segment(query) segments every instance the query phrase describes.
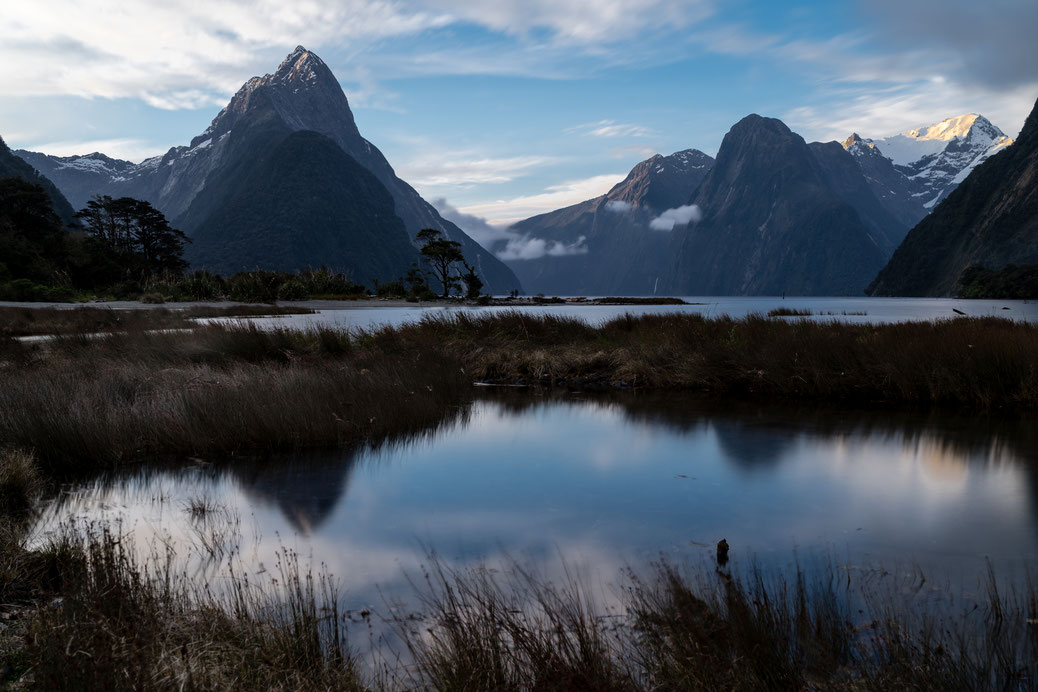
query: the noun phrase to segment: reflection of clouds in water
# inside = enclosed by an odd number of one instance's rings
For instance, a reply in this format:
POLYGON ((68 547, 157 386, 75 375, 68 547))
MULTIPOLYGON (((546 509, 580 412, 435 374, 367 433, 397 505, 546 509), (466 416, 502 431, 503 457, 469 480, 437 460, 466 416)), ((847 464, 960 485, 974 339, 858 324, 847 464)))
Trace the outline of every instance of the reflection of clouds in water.
MULTIPOLYGON (((262 462, 239 460, 231 467, 123 475, 53 505, 44 526, 72 513, 96 518, 121 516, 140 544, 191 544, 193 527, 182 504, 203 493, 239 514, 243 520, 240 560, 253 572, 273 568, 279 548, 289 547, 336 575, 354 603, 367 606, 379 600, 373 585, 406 591, 405 570, 414 573, 424 561, 422 545, 438 550, 456 565, 513 558, 551 562, 559 551, 567 560, 584 560, 601 580, 614 580, 627 560, 643 565, 663 550, 680 558, 703 554, 690 541, 710 543, 727 536, 738 561, 755 552, 786 558, 794 546, 862 549, 900 557, 911 551, 977 557, 990 548, 1035 553, 1023 464, 996 435, 958 435, 938 427, 915 428, 898 422, 803 420, 794 413, 705 412, 700 407, 658 406, 648 397, 600 401, 537 399, 528 395, 511 401, 477 401, 469 422, 450 425, 429 436, 371 450, 300 455, 262 462)), ((226 565, 207 565, 199 574, 211 575, 226 565)))

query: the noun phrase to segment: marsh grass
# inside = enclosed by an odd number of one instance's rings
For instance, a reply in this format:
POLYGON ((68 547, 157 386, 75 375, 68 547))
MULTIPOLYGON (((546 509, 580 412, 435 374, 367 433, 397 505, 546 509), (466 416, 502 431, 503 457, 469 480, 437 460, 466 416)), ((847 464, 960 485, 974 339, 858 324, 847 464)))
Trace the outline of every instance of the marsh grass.
POLYGON ((154 554, 142 562, 128 538, 100 526, 69 528, 34 556, 35 568, 60 596, 30 613, 24 652, 26 682, 39 689, 163 689, 730 690, 980 690, 1033 689, 1038 681, 1038 637, 1034 631, 1038 596, 1032 586, 1008 591, 992 571, 978 582, 982 590, 956 598, 946 588, 931 588, 916 570, 846 570, 830 563, 768 572, 756 567, 720 569, 705 563, 677 566, 667 561, 627 570, 606 586, 564 565, 556 578, 515 563, 454 567, 434 556, 412 586, 411 607, 363 614, 365 623, 382 618, 397 634, 405 652, 377 649, 357 655, 349 640, 350 619, 331 575, 302 566, 298 555, 282 548, 269 580, 252 582, 231 558, 222 579, 204 584, 176 571, 173 552, 154 554))
POLYGON ((27 654, 33 665, 30 674, 35 688, 60 690, 225 689, 325 690, 330 689, 360 689, 354 659, 348 648, 337 605, 339 596, 332 581, 301 570, 297 557, 287 552, 277 566, 278 578, 260 587, 233 573, 220 593, 194 585, 161 559, 142 565, 120 536, 98 527, 82 537, 66 533, 46 550, 55 555, 62 599, 35 612, 27 636, 27 654))
POLYGON ((0 338, 45 335, 74 334, 88 334, 163 329, 190 328, 196 326, 195 319, 211 317, 254 317, 258 316, 314 313, 312 309, 288 306, 258 305, 234 305, 221 307, 213 306, 194 306, 185 308, 115 309, 103 307, 47 308, 0 307, 0 338))
POLYGON ((805 309, 798 309, 781 307, 770 310, 767 314, 770 317, 802 317, 811 316, 814 314, 811 310, 805 309))
POLYGON ((0 440, 12 445, 33 448, 45 471, 82 471, 135 459, 167 455, 227 456, 246 451, 257 452, 339 444, 432 426, 461 401, 470 381, 455 363, 436 353, 412 352, 389 357, 373 353, 353 353, 349 335, 327 331, 298 332, 235 326, 210 326, 183 333, 138 332, 91 339, 67 336, 52 342, 49 355, 31 364, 10 369, 0 390, 0 440))
POLYGON ((42 490, 43 479, 33 455, 20 449, 0 449, 0 516, 24 514, 30 510, 42 490))
POLYGON ((603 297, 592 299, 590 302, 597 304, 612 305, 689 305, 686 301, 680 298, 672 297, 603 297))
POLYGON ((511 312, 488 315, 457 313, 426 318, 418 323, 371 332, 369 339, 387 351, 407 345, 421 349, 440 351, 462 362, 475 379, 498 383, 687 389, 727 396, 781 398, 989 410, 1038 409, 1038 326, 996 318, 968 318, 931 322, 865 325, 799 320, 776 320, 754 315, 741 319, 670 313, 621 316, 596 328, 572 318, 511 312))
POLYGON ((884 571, 851 576, 830 565, 786 574, 767 574, 755 566, 740 575, 705 566, 680 568, 664 561, 639 574, 630 569, 613 595, 621 605, 610 612, 587 582, 569 572, 557 583, 515 565, 501 571, 482 566, 455 571, 434 557, 417 590, 426 612, 423 622, 395 621, 413 662, 399 673, 392 687, 401 689, 600 690, 740 690, 1033 689, 1038 680, 1038 639, 1034 634, 1035 594, 1033 588, 1007 594, 1001 590, 993 573, 987 577, 986 590, 968 609, 956 610, 950 600, 938 608, 902 597, 906 584, 884 571))
POLYGON ((740 320, 683 314, 621 316, 596 328, 576 319, 511 311, 489 315, 458 312, 399 326, 363 330, 262 328, 244 323, 204 326, 185 332, 134 331, 91 338, 74 334, 53 339, 43 351, 18 345, 2 363, 4 384, 0 391, 0 445, 33 450, 44 471, 73 471, 163 455, 219 456, 346 443, 430 426, 468 399, 472 381, 571 387, 678 389, 739 398, 842 402, 848 405, 942 407, 980 411, 1038 409, 1038 326, 993 318, 963 318, 940 322, 869 325, 776 320, 754 315, 740 320))

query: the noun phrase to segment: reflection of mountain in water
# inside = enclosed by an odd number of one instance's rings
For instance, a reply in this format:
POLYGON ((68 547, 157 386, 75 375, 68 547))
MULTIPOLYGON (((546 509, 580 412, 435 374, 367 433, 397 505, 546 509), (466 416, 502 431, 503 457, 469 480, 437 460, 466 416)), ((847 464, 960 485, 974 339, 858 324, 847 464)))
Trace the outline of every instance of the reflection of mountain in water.
POLYGON ((305 450, 248 461, 238 458, 224 471, 237 482, 245 494, 261 502, 276 506, 295 529, 305 534, 313 533, 325 522, 346 495, 350 479, 359 458, 369 451, 414 444, 454 425, 463 425, 468 419, 469 407, 450 407, 435 425, 411 426, 394 435, 357 446, 315 450, 305 450))
POLYGON ((920 454, 926 466, 925 471, 933 475, 963 474, 970 464, 1019 463, 1029 486, 1028 494, 1035 525, 1038 531, 1038 425, 1033 418, 1002 418, 990 416, 964 416, 942 411, 924 412, 868 410, 785 403, 762 404, 751 402, 713 399, 684 392, 646 392, 632 391, 571 394, 567 392, 544 392, 534 398, 529 392, 512 390, 486 390, 480 397, 516 414, 534 407, 574 402, 618 410, 633 423, 664 426, 679 433, 694 434, 709 426, 715 431, 719 446, 729 460, 742 469, 760 469, 777 464, 789 456, 784 453, 799 440, 827 440, 840 437, 847 445, 867 438, 893 442, 920 454))
POLYGON ((318 452, 301 452, 286 456, 271 457, 254 463, 237 463, 228 469, 228 474, 236 480, 243 492, 251 498, 277 507, 292 526, 301 533, 310 534, 321 526, 346 494, 350 477, 359 453, 355 447, 318 452))
POLYGON ((713 422, 712 428, 716 434, 719 447, 729 461, 742 468, 748 470, 777 465, 781 460, 786 450, 793 445, 797 433, 786 428, 779 428, 767 421, 719 419, 713 422))

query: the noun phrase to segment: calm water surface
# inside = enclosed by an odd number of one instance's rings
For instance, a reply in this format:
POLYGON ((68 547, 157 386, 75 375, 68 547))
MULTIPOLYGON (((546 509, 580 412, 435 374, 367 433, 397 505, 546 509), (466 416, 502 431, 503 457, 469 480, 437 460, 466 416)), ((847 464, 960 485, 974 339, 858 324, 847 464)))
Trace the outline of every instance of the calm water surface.
POLYGON ((405 592, 404 572, 415 573, 430 548, 454 564, 503 561, 507 555, 523 562, 557 563, 559 555, 604 581, 615 581, 625 564, 643 565, 663 554, 675 560, 708 561, 717 540, 727 538, 736 565, 779 565, 823 555, 848 568, 915 565, 931 576, 955 581, 975 579, 989 559, 1003 573, 1018 573, 1038 557, 1038 431, 1031 421, 991 422, 943 417, 822 412, 817 409, 722 407, 682 395, 539 396, 519 390, 489 390, 425 435, 368 447, 274 458, 154 465, 74 483, 45 509, 39 528, 40 539, 69 519, 120 523, 143 553, 169 545, 195 557, 184 562, 189 572, 213 581, 225 570, 223 549, 234 547, 237 561, 251 574, 270 573, 279 550, 288 547, 332 572, 344 585, 349 606, 377 605, 384 595, 405 592), (208 525, 220 527, 224 562, 206 557, 212 537, 208 525), (203 500, 218 508, 206 522, 192 517, 190 501, 203 500))
MULTIPOLYGON (((262 325, 302 327, 317 324, 356 328, 366 328, 378 325, 395 325, 420 319, 424 316, 461 311, 484 314, 516 308, 532 314, 555 314, 579 318, 591 324, 600 324, 610 319, 629 313, 634 314, 683 312, 713 317, 724 315, 738 318, 755 313, 764 314, 773 309, 782 307, 810 311, 812 320, 835 320, 852 323, 877 323, 944 319, 957 317, 956 309, 970 316, 995 316, 1038 323, 1038 302, 913 298, 824 298, 734 297, 685 297, 690 306, 598 306, 574 304, 535 306, 512 308, 496 306, 484 307, 348 307, 348 303, 321 301, 304 302, 318 310, 318 314, 255 318, 248 320, 262 325)), ((234 321, 233 317, 202 321, 234 321)))

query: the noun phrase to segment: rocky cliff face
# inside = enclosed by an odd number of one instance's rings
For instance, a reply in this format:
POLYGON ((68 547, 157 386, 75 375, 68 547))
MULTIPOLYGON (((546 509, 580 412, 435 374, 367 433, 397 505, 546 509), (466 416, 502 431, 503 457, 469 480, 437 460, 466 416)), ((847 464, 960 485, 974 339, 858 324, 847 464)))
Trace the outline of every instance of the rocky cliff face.
MULTIPOLYGON (((997 146, 998 153, 976 166, 933 212, 912 229, 886 266, 869 287, 871 295, 938 296, 951 294, 963 270, 974 263, 997 270, 1008 264, 1030 264, 1038 262, 1038 104, 1037 102, 1013 146, 997 146)), ((964 138, 948 156, 963 155, 970 138, 964 138)), ((978 148, 995 135, 989 132, 974 141, 978 148)))
MULTIPOLYGON (((243 162, 250 156, 261 158, 269 151, 245 148, 236 133, 240 124, 250 119, 253 135, 258 121, 267 122, 268 135, 279 128, 283 134, 300 131, 316 132, 332 142, 374 176, 389 193, 397 216, 402 220, 407 236, 412 239, 420 228, 436 228, 463 245, 463 251, 484 279, 486 291, 505 292, 520 286, 517 278, 502 262, 474 242, 455 225, 443 219, 413 188, 398 178, 380 151, 360 135, 345 95, 328 66, 317 56, 300 45, 270 74, 248 80, 202 134, 194 138, 188 146, 171 148, 166 154, 127 168, 117 164, 87 172, 85 159, 99 160, 97 155, 73 158, 82 163, 74 167, 66 160, 47 157, 55 169, 65 165, 67 187, 88 198, 96 194, 136 197, 150 201, 190 235, 231 198, 220 198, 214 191, 234 188, 225 180, 232 170, 242 174, 249 169, 243 162)), ((269 147, 278 143, 268 136, 263 143, 269 147)))
POLYGON ((855 160, 873 194, 884 208, 904 226, 910 228, 920 221, 929 211, 923 204, 922 198, 927 195, 920 182, 910 178, 896 168, 891 160, 882 154, 873 141, 863 140, 856 132, 842 142, 842 146, 855 160))
POLYGON ((652 220, 667 210, 684 205, 713 164, 713 158, 691 148, 666 156, 656 155, 634 167, 626 178, 600 197, 519 222, 512 229, 525 238, 542 240, 556 252, 533 259, 514 259, 507 261, 529 292, 562 295, 652 295, 667 264, 668 234, 651 229, 652 220))
POLYGON ((738 122, 724 138, 714 165, 690 201, 704 213, 701 222, 674 228, 669 250, 672 260, 665 284, 667 293, 679 295, 831 295, 860 294, 878 267, 883 264, 897 235, 889 216, 884 214, 863 180, 855 176, 851 155, 830 145, 809 145, 779 120, 751 115, 738 122))

